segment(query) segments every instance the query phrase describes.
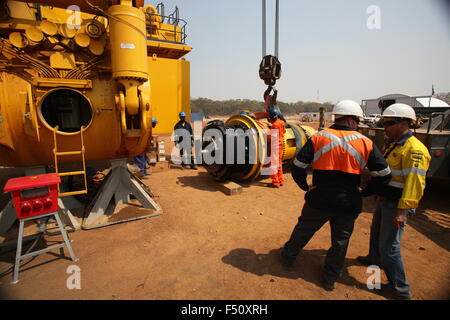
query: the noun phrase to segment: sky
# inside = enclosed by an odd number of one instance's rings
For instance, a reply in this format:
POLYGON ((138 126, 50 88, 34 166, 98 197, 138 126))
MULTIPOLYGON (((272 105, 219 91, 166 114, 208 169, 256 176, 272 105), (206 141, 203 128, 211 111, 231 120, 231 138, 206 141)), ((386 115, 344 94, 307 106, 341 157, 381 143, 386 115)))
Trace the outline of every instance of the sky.
MULTIPOLYGON (((450 92, 450 5, 446 6, 444 0, 284 0, 280 0, 280 41, 279 58, 282 64, 282 77, 277 81, 278 99, 284 102, 308 101, 335 102, 344 99, 351 99, 359 102, 363 99, 377 98, 386 94, 429 95, 433 84, 436 92, 450 92), (371 6, 377 6, 378 16, 371 6)), ((258 74, 259 66, 262 56, 262 0, 165 0, 166 15, 174 10, 176 5, 180 10, 180 18, 187 22, 187 44, 194 48, 185 58, 191 62, 191 97, 219 100, 236 99, 250 99, 261 100, 266 87, 258 74)), ((267 0, 267 54, 274 54, 274 42, 275 0, 267 0)), ((159 1, 146 0, 146 4, 156 5, 159 1)))

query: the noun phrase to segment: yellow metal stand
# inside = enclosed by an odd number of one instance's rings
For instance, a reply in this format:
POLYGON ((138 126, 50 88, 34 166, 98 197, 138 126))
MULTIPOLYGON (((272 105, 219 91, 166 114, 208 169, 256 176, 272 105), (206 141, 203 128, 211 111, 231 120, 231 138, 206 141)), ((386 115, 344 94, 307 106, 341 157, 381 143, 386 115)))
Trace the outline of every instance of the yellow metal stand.
POLYGON ((54 138, 54 147, 53 151, 54 155, 55 171, 61 177, 65 176, 84 175, 84 184, 85 188, 81 190, 74 191, 61 193, 59 185, 58 186, 58 193, 59 197, 71 196, 75 195, 86 194, 87 192, 87 180, 86 176, 85 155, 85 151, 83 133, 85 129, 83 125, 80 129, 81 143, 81 151, 77 151, 57 152, 57 136, 58 126, 53 128, 54 138), (58 167, 58 156, 71 156, 73 155, 81 155, 82 159, 83 167, 83 171, 59 172, 58 167))

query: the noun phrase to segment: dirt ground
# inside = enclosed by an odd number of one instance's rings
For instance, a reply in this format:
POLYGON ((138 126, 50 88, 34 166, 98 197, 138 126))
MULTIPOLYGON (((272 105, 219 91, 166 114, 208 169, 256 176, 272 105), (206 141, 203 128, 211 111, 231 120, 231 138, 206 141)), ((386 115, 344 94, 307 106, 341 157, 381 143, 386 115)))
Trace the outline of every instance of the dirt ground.
MULTIPOLYGON (((227 196, 215 187, 205 169, 193 170, 181 170, 179 166, 158 163, 150 176, 143 180, 151 189, 164 212, 161 216, 91 230, 70 232, 73 248, 80 261, 74 263, 69 259, 61 257, 58 252, 40 255, 21 269, 19 284, 11 285, 12 273, 0 278, 0 296, 7 299, 326 299, 387 299, 372 290, 367 289, 366 282, 369 275, 364 267, 355 260, 357 256, 366 254, 368 250, 370 224, 374 207, 374 198, 365 199, 364 211, 357 220, 345 263, 345 272, 332 292, 325 291, 320 285, 322 267, 326 252, 330 246, 330 231, 328 223, 316 234, 298 258, 293 271, 284 271, 278 260, 279 248, 286 242, 296 222, 304 202, 304 192, 298 188, 288 172, 285 173, 285 185, 277 190, 266 188, 267 178, 245 186, 241 194, 227 196), (67 268, 72 265, 79 266, 81 274, 81 289, 69 290, 66 285, 68 277, 67 268)), ((408 278, 415 299, 450 299, 450 218, 449 181, 431 180, 427 182, 426 194, 417 213, 409 222, 402 243, 402 250, 408 278)), ((15 250, 0 255, 0 272, 11 266, 15 250)), ((45 238, 47 245, 60 237, 45 238)), ((382 282, 387 282, 383 273, 382 282)))

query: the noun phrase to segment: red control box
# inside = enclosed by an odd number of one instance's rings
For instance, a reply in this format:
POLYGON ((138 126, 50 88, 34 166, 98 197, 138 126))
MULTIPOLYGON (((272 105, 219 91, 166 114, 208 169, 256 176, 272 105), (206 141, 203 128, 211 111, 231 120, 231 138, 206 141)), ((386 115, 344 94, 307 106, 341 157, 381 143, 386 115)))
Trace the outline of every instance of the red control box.
POLYGON ((58 210, 58 194, 57 187, 61 182, 59 175, 55 173, 46 174, 9 179, 4 188, 4 192, 11 192, 18 219, 22 219, 54 212, 58 210))

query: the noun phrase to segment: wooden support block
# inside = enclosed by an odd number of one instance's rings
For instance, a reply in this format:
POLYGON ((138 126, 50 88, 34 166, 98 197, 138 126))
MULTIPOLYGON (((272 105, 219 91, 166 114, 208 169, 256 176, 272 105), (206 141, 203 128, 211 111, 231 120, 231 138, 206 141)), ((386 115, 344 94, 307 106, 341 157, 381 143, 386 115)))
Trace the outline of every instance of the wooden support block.
POLYGON ((228 195, 233 195, 242 193, 243 189, 240 185, 232 181, 224 182, 213 181, 213 183, 217 189, 218 189, 228 195))
POLYGON ((151 152, 147 152, 147 155, 149 164, 153 165, 157 163, 157 155, 156 151, 149 151, 151 152))

